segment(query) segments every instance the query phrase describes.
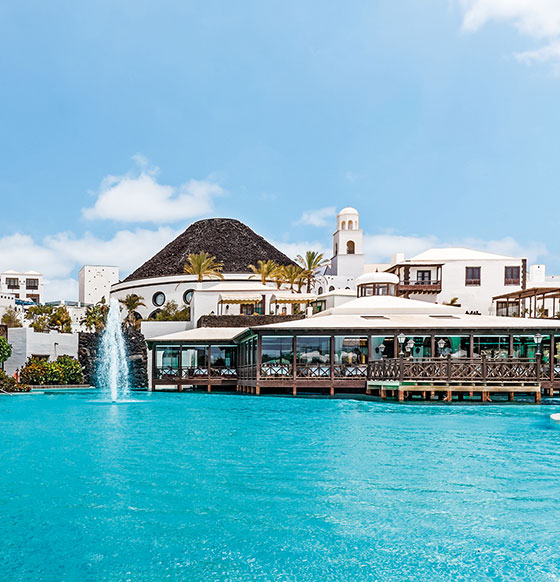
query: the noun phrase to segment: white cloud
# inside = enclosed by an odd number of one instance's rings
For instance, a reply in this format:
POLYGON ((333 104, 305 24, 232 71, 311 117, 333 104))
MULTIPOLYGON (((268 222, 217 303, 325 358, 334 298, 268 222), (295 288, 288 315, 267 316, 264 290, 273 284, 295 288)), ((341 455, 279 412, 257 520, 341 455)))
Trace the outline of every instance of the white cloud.
POLYGON ((327 207, 319 209, 309 210, 303 212, 302 215, 296 224, 303 224, 318 227, 323 227, 333 223, 332 218, 336 217, 336 208, 334 207, 327 207))
POLYGON ((330 259, 332 253, 331 249, 325 246, 324 242, 314 241, 310 242, 306 241, 292 242, 280 242, 270 241, 272 245, 273 245, 289 257, 294 260, 297 255, 305 255, 306 251, 314 251, 323 253, 324 257, 330 259))
POLYGON ((212 212, 214 198, 224 194, 223 187, 210 180, 196 180, 192 179, 178 187, 158 183, 157 178, 158 168, 147 168, 148 162, 140 153, 133 157, 140 169, 140 173, 121 176, 108 176, 102 182, 98 192, 96 201, 92 207, 83 209, 83 216, 87 219, 107 219, 123 222, 135 223, 146 222, 159 224, 170 223, 207 214, 212 212))
POLYGON ((60 233, 46 237, 39 243, 27 235, 18 233, 0 238, 0 271, 11 269, 24 271, 33 270, 41 272, 45 278, 45 296, 47 300, 65 299, 70 300, 77 300, 77 281, 70 275, 84 264, 97 264, 116 265, 121 268, 121 276, 125 276, 131 271, 140 265, 178 235, 181 231, 166 227, 161 227, 156 230, 140 229, 119 231, 111 239, 102 239, 88 233, 78 237, 70 233, 60 233))
POLYGON ((560 62, 560 2, 556 0, 458 0, 464 12, 463 29, 470 32, 475 31, 491 21, 511 23, 522 34, 537 40, 546 42, 544 46, 535 50, 522 52, 515 55, 518 60, 527 64, 539 62, 560 62))

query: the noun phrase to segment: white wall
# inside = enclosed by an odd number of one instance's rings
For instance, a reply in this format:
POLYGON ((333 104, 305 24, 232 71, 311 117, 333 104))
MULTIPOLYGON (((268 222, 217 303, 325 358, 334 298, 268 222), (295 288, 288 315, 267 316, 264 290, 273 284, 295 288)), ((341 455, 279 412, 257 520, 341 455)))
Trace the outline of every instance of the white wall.
POLYGON ((69 355, 77 358, 78 350, 78 334, 62 334, 52 331, 49 333, 39 333, 30 328, 10 328, 8 331, 8 341, 12 346, 12 356, 5 362, 5 370, 8 375, 13 375, 17 369, 21 369, 25 364, 28 358, 33 355, 48 356, 49 360, 54 361, 59 355, 69 355))

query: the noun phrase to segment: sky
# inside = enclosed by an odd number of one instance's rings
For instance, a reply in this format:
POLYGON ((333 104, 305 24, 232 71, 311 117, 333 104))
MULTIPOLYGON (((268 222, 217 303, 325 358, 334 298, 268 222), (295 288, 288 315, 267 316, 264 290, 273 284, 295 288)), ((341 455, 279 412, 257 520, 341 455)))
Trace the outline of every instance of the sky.
POLYGON ((549 274, 560 273, 558 198, 560 179, 560 3, 556 0, 352 0, 345 2, 286 0, 191 1, 101 0, 91 2, 21 0, 0 3, 0 268, 44 272, 47 299, 77 299, 77 272, 83 264, 118 264, 124 277, 197 219, 216 216, 239 218, 291 256, 311 248, 329 253, 336 211, 349 205, 359 209, 368 262, 384 261, 398 251, 409 257, 433 246, 468 246, 546 263, 549 274))

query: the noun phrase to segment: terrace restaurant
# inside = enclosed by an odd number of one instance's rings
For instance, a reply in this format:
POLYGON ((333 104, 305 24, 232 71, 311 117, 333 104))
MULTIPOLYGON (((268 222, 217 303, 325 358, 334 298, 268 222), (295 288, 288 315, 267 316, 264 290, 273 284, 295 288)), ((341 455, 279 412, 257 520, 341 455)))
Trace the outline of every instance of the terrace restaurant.
POLYGON ((149 340, 152 356, 152 389, 171 387, 179 390, 186 386, 211 390, 217 388, 255 393, 364 393, 380 382, 421 382, 451 384, 522 386, 527 383, 537 383, 551 393, 560 383, 560 323, 553 320, 475 315, 462 313, 460 308, 397 297, 398 277, 390 273, 369 273, 357 278, 357 298, 304 319, 258 326, 259 316, 254 316, 255 326, 228 328, 198 328, 149 340))

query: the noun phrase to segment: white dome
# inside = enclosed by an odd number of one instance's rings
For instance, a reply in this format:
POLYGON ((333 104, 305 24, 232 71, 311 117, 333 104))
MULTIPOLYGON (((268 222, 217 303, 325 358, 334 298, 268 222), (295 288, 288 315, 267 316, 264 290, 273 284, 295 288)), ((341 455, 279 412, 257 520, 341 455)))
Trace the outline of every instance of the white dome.
POLYGON ((357 286, 368 284, 384 283, 393 284, 399 284, 399 277, 395 274, 384 272, 369 272, 371 273, 366 273, 358 277, 355 281, 357 286))
POLYGON ((359 214, 357 210, 351 207, 345 207, 339 212, 337 216, 352 214, 358 215, 359 214))

